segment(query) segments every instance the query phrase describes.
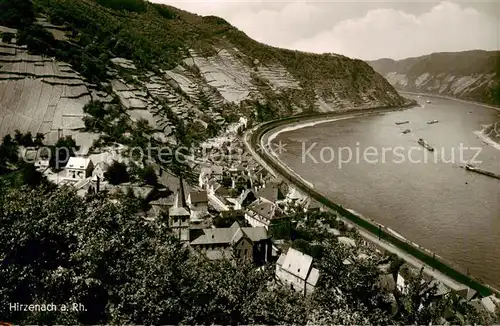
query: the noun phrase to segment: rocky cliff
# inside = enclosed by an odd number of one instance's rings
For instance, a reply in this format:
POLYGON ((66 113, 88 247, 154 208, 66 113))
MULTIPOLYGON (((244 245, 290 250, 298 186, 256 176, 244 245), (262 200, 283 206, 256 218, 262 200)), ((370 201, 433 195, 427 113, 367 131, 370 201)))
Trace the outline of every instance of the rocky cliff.
POLYGON ((202 17, 167 6, 136 0, 119 1, 109 0, 54 0, 48 1, 8 0, 1 6, 12 6, 0 15, 2 39, 0 46, 0 134, 4 135, 18 129, 22 132, 43 133, 51 143, 63 134, 78 137, 77 142, 88 146, 96 137, 88 133, 82 120, 86 115, 83 107, 92 100, 120 105, 131 121, 146 120, 163 139, 175 141, 176 123, 181 120, 188 124, 197 124, 199 128, 222 127, 242 116, 259 121, 305 112, 321 112, 363 108, 371 106, 399 106, 405 102, 387 81, 364 62, 333 54, 317 55, 275 48, 254 41, 222 19, 215 17, 202 17), (27 7, 33 14, 26 14, 27 7))
POLYGON ((439 53, 434 53, 429 55, 396 61, 391 59, 384 59, 368 62, 374 69, 382 75, 397 89, 408 91, 432 93, 492 104, 500 106, 500 51, 474 51, 439 53))

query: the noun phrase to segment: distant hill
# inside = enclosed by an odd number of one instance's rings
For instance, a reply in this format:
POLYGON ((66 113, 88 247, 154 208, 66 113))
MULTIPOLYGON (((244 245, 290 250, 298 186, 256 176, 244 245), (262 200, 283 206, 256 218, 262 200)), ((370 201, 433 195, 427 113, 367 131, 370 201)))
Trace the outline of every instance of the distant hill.
POLYGON ((43 133, 55 140, 61 129, 65 135, 82 127, 83 107, 87 102, 118 97, 132 119, 145 118, 158 132, 172 135, 175 129, 171 111, 176 117, 205 128, 213 122, 222 127, 242 115, 260 121, 303 112, 319 112, 358 109, 373 106, 399 106, 405 102, 388 82, 364 62, 333 54, 313 54, 275 48, 253 40, 221 18, 210 16, 203 17, 171 7, 140 0, 3 0, 0 4, 0 96, 0 134, 7 134, 19 128, 22 132, 43 133))
POLYGON ((500 105, 500 51, 491 51, 473 50, 473 51, 438 53, 395 61, 387 58, 367 62, 382 75, 397 89, 409 91, 433 93, 493 104, 500 105))

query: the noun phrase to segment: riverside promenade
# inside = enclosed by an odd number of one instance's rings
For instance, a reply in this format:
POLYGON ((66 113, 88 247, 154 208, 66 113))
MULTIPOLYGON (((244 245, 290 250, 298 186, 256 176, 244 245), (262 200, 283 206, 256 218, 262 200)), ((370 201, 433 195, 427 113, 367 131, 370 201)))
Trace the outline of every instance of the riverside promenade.
POLYGON ((336 204, 313 189, 310 185, 278 159, 277 155, 271 149, 269 138, 281 128, 308 123, 312 121, 319 122, 358 117, 396 110, 384 108, 340 113, 335 113, 290 117, 279 120, 264 123, 249 130, 244 134, 244 143, 248 149, 259 163, 273 174, 278 175, 288 182, 293 184, 305 193, 341 215, 346 222, 356 226, 363 237, 377 246, 397 255, 417 268, 424 268, 424 273, 440 281, 453 290, 458 290, 469 287, 477 291, 483 296, 487 296, 493 293, 499 293, 497 290, 482 284, 471 277, 461 273, 429 252, 416 245, 397 237, 384 229, 377 223, 354 214, 341 206, 336 204))

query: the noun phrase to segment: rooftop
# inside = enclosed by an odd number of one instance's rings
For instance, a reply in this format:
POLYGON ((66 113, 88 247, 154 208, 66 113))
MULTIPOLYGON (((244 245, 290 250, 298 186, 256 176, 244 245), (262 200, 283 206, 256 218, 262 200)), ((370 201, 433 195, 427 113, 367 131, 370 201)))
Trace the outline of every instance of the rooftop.
POLYGON ((315 268, 312 267, 313 258, 312 257, 297 250, 292 248, 289 248, 287 253, 281 255, 278 261, 278 265, 281 265, 282 269, 292 274, 297 276, 308 283, 312 285, 316 285, 319 277, 319 271, 315 268))
POLYGON ((193 191, 189 193, 191 203, 207 203, 208 201, 207 192, 205 191, 193 191))
POLYGON ((203 235, 202 235, 190 243, 193 245, 222 244, 233 244, 238 242, 241 238, 245 237, 249 239, 254 242, 264 240, 269 238, 267 231, 264 227, 240 227, 236 224, 237 225, 233 224, 233 226, 228 228, 212 228, 203 230, 203 235))

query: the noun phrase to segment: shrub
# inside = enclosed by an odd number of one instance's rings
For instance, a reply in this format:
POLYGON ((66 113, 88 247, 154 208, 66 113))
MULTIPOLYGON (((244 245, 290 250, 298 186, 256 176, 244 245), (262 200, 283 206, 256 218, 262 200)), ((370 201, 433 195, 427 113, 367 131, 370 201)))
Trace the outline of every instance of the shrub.
POLYGON ((158 179, 155 171, 153 167, 149 166, 147 166, 139 172, 139 176, 145 184, 153 186, 156 186, 158 183, 158 179))
POLYGON ((91 101, 85 105, 83 109, 85 113, 97 118, 103 118, 106 114, 106 110, 104 109, 104 105, 102 102, 98 101, 91 101))

